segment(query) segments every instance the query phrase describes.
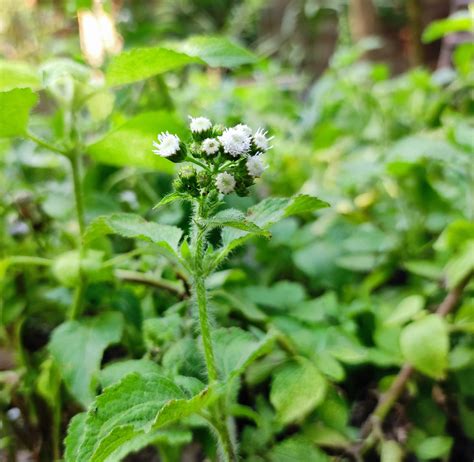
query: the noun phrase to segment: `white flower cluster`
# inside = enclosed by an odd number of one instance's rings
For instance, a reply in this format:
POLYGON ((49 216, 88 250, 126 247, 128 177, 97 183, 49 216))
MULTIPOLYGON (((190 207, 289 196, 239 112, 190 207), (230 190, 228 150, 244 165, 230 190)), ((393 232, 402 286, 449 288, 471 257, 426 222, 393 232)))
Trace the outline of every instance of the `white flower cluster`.
POLYGON ((199 191, 201 195, 210 190, 207 181, 205 171, 207 170, 213 188, 217 189, 222 194, 228 194, 235 191, 240 195, 245 195, 248 187, 252 185, 254 179, 260 177, 265 169, 263 155, 270 147, 270 139, 266 131, 260 128, 255 133, 248 125, 240 124, 227 128, 216 126, 206 117, 189 117, 189 124, 193 140, 188 147, 182 142, 178 136, 166 132, 158 135, 158 142, 153 142, 153 152, 174 162, 188 161, 200 165, 204 170, 199 178, 199 183, 194 183, 192 177, 180 173, 180 181, 176 181, 177 187, 187 191, 199 191))

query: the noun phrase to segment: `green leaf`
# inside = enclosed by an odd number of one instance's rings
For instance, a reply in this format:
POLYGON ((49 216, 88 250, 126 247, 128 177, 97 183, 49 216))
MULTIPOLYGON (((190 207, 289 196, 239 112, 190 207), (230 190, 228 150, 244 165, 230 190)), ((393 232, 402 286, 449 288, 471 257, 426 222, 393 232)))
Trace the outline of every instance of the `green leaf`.
POLYGON ((0 137, 8 137, 21 136, 26 132, 30 110, 36 104, 38 97, 30 88, 20 88, 4 92, 0 92, 0 106, 1 110, 0 127, 0 137))
POLYGON ((399 303, 395 309, 385 321, 385 325, 389 326, 400 325, 412 319, 414 315, 422 311, 425 304, 425 300, 423 296, 417 295, 413 295, 405 298, 399 303))
POLYGON ((12 61, 0 60, 0 92, 8 91, 17 88, 29 88, 33 90, 38 90, 41 86, 41 81, 38 73, 26 63, 12 61))
POLYGON ((249 286, 243 289, 242 292, 246 298, 257 304, 281 310, 292 309, 302 303, 306 296, 304 287, 299 283, 288 281, 279 281, 270 287, 258 286, 249 286))
POLYGON ((65 446, 65 453, 64 455, 65 461, 77 461, 78 452, 81 444, 85 428, 87 413, 83 412, 75 415, 71 420, 69 424, 68 429, 67 435, 64 442, 65 446))
POLYGON ((302 419, 323 401, 326 394, 327 386, 326 381, 312 362, 302 357, 298 357, 283 366, 275 373, 272 381, 270 395, 270 400, 277 411, 278 418, 283 424, 288 424, 302 419))
POLYGON ((274 336, 271 332, 261 339, 257 339, 255 336, 236 327, 230 328, 223 328, 215 330, 212 334, 212 339, 215 351, 217 368, 223 381, 229 380, 239 375, 253 362, 259 357, 270 351, 274 341, 274 336))
POLYGON ((206 222, 206 224, 209 230, 220 227, 228 227, 246 231, 250 233, 260 234, 270 238, 270 233, 262 229, 255 224, 247 220, 245 216, 241 211, 234 209, 226 209, 209 218, 206 222))
POLYGON ((449 34, 457 32, 472 32, 474 25, 474 21, 470 12, 466 10, 458 12, 445 19, 432 22, 425 30, 422 35, 422 41, 426 44, 439 39, 449 34))
POLYGON ((131 360, 118 361, 107 365, 105 368, 101 370, 99 379, 102 388, 105 388, 118 382, 128 374, 133 373, 137 373, 142 375, 150 373, 160 373, 162 368, 156 363, 147 359, 141 359, 135 360, 131 359, 131 360))
POLYGON ((439 379, 444 377, 448 362, 449 340, 447 328, 444 320, 439 316, 435 314, 431 314, 420 320, 409 324, 402 330, 400 337, 400 345, 402 353, 407 361, 420 371, 433 378, 439 379))
POLYGON ((246 49, 234 43, 226 37, 194 36, 184 41, 172 44, 173 48, 183 52, 190 56, 200 59, 212 67, 225 67, 229 68, 236 67, 241 65, 254 63, 257 59, 255 55, 246 49))
POLYGON ((121 85, 142 80, 166 72, 177 69, 191 63, 202 63, 201 59, 176 51, 161 47, 151 47, 149 48, 137 48, 124 52, 113 58, 106 71, 106 81, 108 85, 113 86, 121 85))
POLYGON ((127 454, 149 444, 159 435, 155 432, 168 424, 197 412, 210 403, 214 396, 210 389, 206 389, 189 400, 182 389, 167 378, 157 374, 151 374, 139 375, 134 373, 128 375, 120 382, 106 389, 102 395, 99 395, 87 414, 81 440, 76 455, 76 459, 66 459, 67 462, 87 461, 94 462, 112 462, 120 460, 127 454))
POLYGON ((152 143, 160 132, 168 131, 182 138, 187 136, 187 129, 181 120, 174 114, 164 111, 143 113, 129 120, 119 127, 111 131, 98 141, 87 147, 87 154, 97 161, 108 165, 143 167, 170 173, 174 172, 174 164, 168 160, 157 155, 152 152, 152 143))
POLYGON ((118 234, 123 237, 144 240, 158 244, 173 252, 176 251, 183 232, 178 228, 173 226, 160 224, 146 221, 138 215, 126 213, 118 213, 99 217, 92 221, 87 228, 84 237, 84 241, 88 243, 101 236, 109 234, 118 234))
POLYGON ((161 199, 159 203, 154 206, 153 209, 154 210, 160 207, 168 204, 178 200, 190 200, 190 197, 186 194, 177 192, 173 192, 169 194, 168 194, 161 199))
POLYGON ((111 344, 118 342, 122 336, 123 320, 119 313, 109 312, 92 318, 88 318, 78 321, 67 321, 56 328, 53 333, 48 348, 58 366, 68 389, 75 398, 86 408, 94 398, 100 364, 104 350, 111 344))
POLYGON ((416 446, 416 453, 417 457, 423 460, 430 460, 435 459, 442 458, 449 455, 453 442, 453 438, 446 436, 436 436, 427 438, 416 446))
POLYGON ((445 270, 447 281, 447 285, 449 289, 453 289, 467 276, 474 271, 474 240, 467 241, 459 252, 450 260, 446 266, 445 270))
POLYGON ((300 461, 323 462, 327 462, 330 460, 328 456, 314 445, 311 441, 301 436, 293 436, 286 439, 274 446, 269 453, 269 460, 272 462, 295 462, 300 461))
POLYGON ((403 450, 397 442, 393 440, 384 440, 381 445, 381 452, 380 454, 381 462, 403 462, 404 454, 403 450))

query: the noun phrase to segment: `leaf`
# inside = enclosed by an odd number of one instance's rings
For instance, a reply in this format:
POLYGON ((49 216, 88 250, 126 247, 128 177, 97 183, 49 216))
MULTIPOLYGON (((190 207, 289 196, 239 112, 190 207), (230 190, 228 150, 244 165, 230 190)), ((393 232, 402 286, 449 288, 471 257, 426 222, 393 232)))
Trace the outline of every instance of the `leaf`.
POLYGON ((0 137, 8 137, 21 136, 26 132, 30 109, 36 104, 38 97, 30 88, 20 88, 4 92, 0 92, 0 106, 1 110, 0 127, 0 137))
POLYGON ((171 192, 173 193, 168 194, 161 199, 159 203, 154 206, 153 209, 154 210, 160 207, 168 204, 178 200, 189 200, 189 196, 183 193, 175 192, 171 192))
POLYGON ((249 286, 244 288, 242 292, 246 298, 257 304, 281 310, 292 309, 301 303, 305 299, 306 295, 304 287, 299 283, 288 281, 279 281, 270 287, 258 286, 249 286))
POLYGON ((48 346, 49 350, 57 364, 68 389, 75 398, 86 408, 94 399, 97 382, 97 375, 104 350, 111 344, 118 342, 122 336, 123 324, 122 316, 118 313, 108 312, 92 318, 88 318, 78 321, 68 321, 55 328, 48 346))
POLYGON ((434 21, 426 28, 422 35, 422 41, 426 44, 439 39, 449 34, 457 32, 471 32, 474 27, 474 22, 470 12, 466 10, 458 12, 445 19, 434 21))
POLYGON ((283 366, 275 373, 272 381, 270 393, 270 401, 277 411, 278 418, 284 424, 288 424, 302 419, 323 401, 326 394, 327 386, 326 381, 312 362, 302 357, 298 357, 283 366))
POLYGON ((84 237, 84 241, 88 243, 101 236, 109 234, 118 234, 123 237, 144 240, 158 244, 173 252, 176 251, 183 232, 182 230, 174 226, 160 224, 146 221, 138 215, 126 213, 118 213, 99 217, 92 221, 87 228, 84 237))
POLYGON ((270 351, 274 341, 274 336, 271 332, 261 339, 257 339, 255 336, 236 327, 230 328, 223 328, 215 330, 212 334, 212 339, 215 351, 217 368, 223 381, 229 380, 239 375, 254 361, 259 357, 270 351))
POLYGON ((0 92, 8 91, 17 88, 29 88, 33 90, 38 90, 41 86, 41 81, 38 73, 31 67, 27 64, 23 62, 0 60, 0 92))
POLYGON ((400 345, 402 353, 408 362, 413 365, 416 369, 433 378, 439 379, 444 377, 448 362, 449 340, 447 329, 445 322, 441 317, 435 314, 431 314, 420 320, 409 324, 402 330, 400 337, 400 345))
POLYGON ((393 440, 384 440, 381 445, 381 455, 380 453, 381 462, 403 462, 404 454, 403 450, 397 442, 393 440))
POLYGON ((194 36, 184 41, 174 44, 174 48, 193 57, 199 58, 210 66, 215 67, 225 67, 229 68, 236 67, 241 65, 254 63, 257 59, 255 55, 246 49, 234 43, 226 37, 194 36))
POLYGON ((67 435, 64 442, 65 446, 65 451, 64 455, 65 461, 77 461, 78 452, 82 441, 82 437, 85 429, 85 424, 87 415, 86 411, 75 415, 71 420, 69 424, 68 429, 67 435))
POLYGON ((453 438, 446 436, 434 436, 425 439, 421 443, 417 445, 415 453, 420 459, 425 460, 429 460, 441 458, 448 456, 451 450, 453 443, 453 438))
POLYGON ((187 135, 187 130, 183 123, 175 114, 164 111, 142 113, 129 120, 119 127, 106 134, 103 138, 87 147, 87 152, 95 161, 110 165, 144 167, 170 173, 174 172, 174 164, 168 160, 157 155, 152 152, 152 143, 160 132, 168 131, 182 138, 187 135))
POLYGON ((121 382, 106 389, 96 400, 87 414, 82 439, 76 452, 77 458, 69 461, 112 462, 122 459, 126 454, 150 443, 155 437, 155 431, 172 422, 197 412, 209 403, 214 394, 208 389, 187 400, 186 393, 169 379, 158 374, 151 374, 139 375, 134 373, 126 376, 121 382))
POLYGON ((151 47, 149 48, 137 48, 124 52, 113 58, 106 71, 106 81, 108 85, 113 86, 121 85, 138 81, 166 72, 177 69, 191 63, 202 63, 201 59, 176 51, 161 47, 151 47))
POLYGON ((234 209, 227 209, 217 213, 206 221, 209 230, 220 227, 229 227, 249 232, 249 233, 260 234, 269 237, 270 233, 262 229, 253 223, 247 220, 245 216, 241 211, 234 209))
POLYGON ((160 373, 161 369, 157 363, 147 359, 141 359, 135 360, 131 359, 131 360, 118 361, 107 365, 105 368, 100 371, 100 383, 102 388, 105 388, 118 382, 128 374, 133 373, 137 373, 143 375, 149 373, 160 373))
POLYGON ((445 270, 447 281, 447 285, 449 289, 453 289, 467 276, 474 271, 474 240, 471 240, 466 243, 456 255, 448 261, 445 270))
POLYGON ((399 303, 395 309, 386 320, 385 324, 389 326, 400 325, 412 319, 414 315, 420 312, 423 308, 425 304, 425 300, 423 296, 417 295, 412 295, 405 298, 399 303))
POLYGON ((269 452, 269 460, 272 462, 295 462, 300 461, 323 462, 328 462, 329 458, 326 454, 316 447, 310 440, 300 436, 292 436, 275 445, 269 452))

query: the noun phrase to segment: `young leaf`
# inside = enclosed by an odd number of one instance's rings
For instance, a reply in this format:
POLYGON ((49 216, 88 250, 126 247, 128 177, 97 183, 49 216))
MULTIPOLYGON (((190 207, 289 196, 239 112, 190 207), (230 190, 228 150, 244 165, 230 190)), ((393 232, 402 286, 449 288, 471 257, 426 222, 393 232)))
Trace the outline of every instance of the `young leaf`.
POLYGON ((388 326, 400 325, 412 319, 414 315, 420 312, 423 308, 425 304, 425 300, 423 296, 419 295, 412 295, 403 299, 397 306, 384 323, 388 326))
POLYGON ((472 272, 474 271, 474 240, 469 240, 464 245, 448 262, 445 269, 448 288, 452 289, 457 286, 460 282, 472 272))
POLYGON ((19 88, 4 92, 0 92, 0 105, 2 116, 0 119, 0 137, 11 137, 23 135, 26 131, 30 109, 36 104, 38 97, 30 88, 19 88))
POLYGON ((17 88, 30 88, 35 91, 41 87, 41 81, 38 73, 26 63, 2 60, 0 60, 0 92, 8 91, 17 88))
POLYGON ((118 234, 124 237, 144 240, 158 244, 173 252, 176 251, 183 232, 178 228, 173 226, 160 224, 146 221, 138 215, 125 213, 118 213, 100 217, 92 221, 85 232, 84 238, 85 242, 89 243, 98 237, 109 234, 118 234))
POLYGON ((87 153, 98 162, 118 166, 131 166, 148 168, 169 173, 174 172, 174 164, 152 152, 152 143, 156 138, 158 133, 168 131, 184 138, 187 134, 187 129, 179 118, 174 114, 164 111, 143 113, 129 120, 119 127, 111 131, 98 141, 87 147, 87 153))
POLYGON ((215 330, 212 335, 216 358, 217 367, 222 379, 226 381, 240 374, 254 361, 260 356, 270 351, 274 341, 274 335, 271 333, 267 334, 264 338, 259 340, 255 336, 236 327, 230 328, 223 328, 215 330))
POLYGON ((184 391, 167 378, 157 374, 151 374, 139 375, 134 373, 126 376, 121 382, 106 389, 102 395, 98 396, 95 402, 87 414, 82 438, 76 453, 77 458, 70 461, 110 462, 120 460, 128 453, 150 443, 154 438, 153 432, 172 422, 197 412, 209 403, 213 398, 213 394, 209 388, 204 390, 199 394, 188 400, 184 391))
POLYGON ((106 80, 108 85, 113 86, 121 85, 142 80, 162 73, 180 68, 191 63, 203 63, 199 58, 165 48, 159 47, 152 47, 148 48, 136 48, 122 53, 114 58, 108 67, 106 74, 106 80))
POLYGON ((123 324, 123 318, 119 313, 109 312, 93 318, 88 318, 78 321, 68 321, 55 328, 48 346, 49 350, 57 364, 68 389, 75 398, 86 408, 94 399, 97 382, 96 378, 104 350, 111 344, 118 342, 122 336, 123 324))
POLYGON ((288 424, 299 420, 303 418, 325 399, 327 385, 326 381, 312 362, 307 359, 302 357, 298 357, 285 365, 275 373, 272 381, 270 395, 270 400, 277 411, 279 420, 284 424, 288 424))
POLYGON ((449 339, 445 321, 439 316, 435 314, 431 314, 420 320, 409 324, 402 330, 400 337, 400 346, 405 359, 417 369, 430 377, 437 379, 444 377, 448 361, 449 343, 449 339))
POLYGON ((189 200, 189 196, 183 193, 175 192, 173 192, 168 194, 161 199, 159 203, 154 206, 153 209, 154 210, 160 207, 178 200, 189 200))
POLYGON ((474 21, 472 17, 472 13, 466 10, 458 12, 445 19, 434 21, 426 28, 422 35, 422 39, 424 43, 429 43, 439 39, 446 35, 458 32, 471 32, 474 26, 474 21))

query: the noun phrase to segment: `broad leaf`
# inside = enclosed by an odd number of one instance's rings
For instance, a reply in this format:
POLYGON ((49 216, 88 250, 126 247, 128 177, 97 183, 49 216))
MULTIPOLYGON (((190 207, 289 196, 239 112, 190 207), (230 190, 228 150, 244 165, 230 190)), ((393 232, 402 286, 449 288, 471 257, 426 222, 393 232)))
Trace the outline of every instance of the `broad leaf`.
POLYGON ((104 350, 111 344, 118 342, 122 336, 123 320, 120 314, 110 312, 91 318, 86 318, 79 321, 67 321, 55 329, 49 344, 48 348, 58 366, 68 389, 75 398, 86 408, 94 398, 100 364, 104 350))
POLYGON ((474 240, 470 240, 465 243, 461 250, 457 252, 457 254, 450 259, 445 269, 447 281, 447 285, 449 289, 453 289, 455 287, 465 278, 474 271, 474 240))
POLYGON ((71 420, 69 424, 68 429, 67 435, 64 442, 65 446, 65 451, 64 456, 65 460, 70 462, 78 460, 77 457, 80 446, 82 444, 82 440, 85 428, 87 413, 83 412, 75 415, 71 420))
POLYGON ((474 20, 471 13, 467 10, 458 12, 445 19, 434 21, 427 27, 423 33, 422 38, 423 42, 428 43, 441 38, 446 35, 458 32, 470 32, 474 27, 474 20))
POLYGON ((420 312, 423 308, 425 304, 425 300, 423 296, 419 295, 413 295, 405 298, 400 302, 385 322, 386 325, 400 325, 412 319, 414 315, 420 312))
POLYGON ((4 92, 0 92, 0 106, 1 110, 0 127, 0 137, 8 137, 21 136, 26 132, 30 110, 37 102, 37 96, 30 88, 20 88, 4 92))
POLYGON ((108 85, 112 86, 121 85, 142 80, 162 73, 180 68, 191 63, 203 63, 200 59, 189 55, 161 47, 152 47, 148 48, 136 48, 122 53, 114 58, 108 67, 106 74, 106 80, 108 85))
POLYGON ((174 172, 174 164, 152 152, 152 143, 160 132, 168 131, 183 138, 187 135, 187 129, 179 118, 174 114, 164 111, 143 113, 129 120, 124 124, 106 134, 103 138, 87 147, 87 153, 98 162, 118 166, 125 166, 144 167, 170 173, 174 172))
POLYGON ((310 439, 299 435, 293 436, 282 441, 275 445, 269 452, 269 460, 272 462, 294 462, 298 461, 325 462, 329 462, 329 457, 312 443, 310 439))
POLYGON ((0 60, 0 92, 8 91, 17 88, 30 88, 37 91, 41 86, 41 81, 38 73, 26 63, 10 61, 0 60))
POLYGON ((247 220, 246 216, 241 211, 234 209, 227 209, 217 213, 206 221, 206 224, 209 229, 224 227, 228 227, 246 231, 250 233, 259 234, 269 237, 270 233, 262 229, 252 222, 247 220))
POLYGON ((131 360, 118 361, 107 365, 105 368, 100 371, 100 384, 103 389, 118 382, 127 375, 133 373, 137 373, 142 375, 152 373, 161 373, 161 367, 156 363, 148 359, 139 359, 135 360, 131 359, 131 360))
POLYGON ((167 378, 157 374, 129 374, 121 382, 106 389, 102 395, 98 396, 94 404, 88 412, 81 441, 76 452, 76 458, 70 461, 110 462, 119 460, 130 452, 150 443, 155 437, 154 432, 172 422, 197 412, 207 405, 213 398, 213 393, 208 389, 189 399, 181 388, 167 378))
POLYGON ((302 419, 318 405, 323 401, 326 394, 327 386, 326 381, 312 362, 307 359, 302 357, 298 357, 281 367, 274 375, 271 387, 270 396, 270 400, 277 411, 278 418, 283 424, 288 424, 302 419))
POLYGON ((98 237, 109 234, 118 234, 123 237, 130 238, 139 239, 159 244, 171 251, 176 251, 183 232, 178 228, 173 226, 160 224, 146 221, 138 215, 125 213, 117 213, 110 215, 99 217, 92 221, 86 230, 84 238, 85 242, 90 242, 98 237))
POLYGON ((449 341, 447 328, 444 320, 439 316, 435 314, 431 314, 420 320, 407 325, 402 331, 400 337, 400 346, 405 359, 417 369, 430 377, 437 379, 444 377, 448 361, 449 341))
POLYGON ((215 67, 224 67, 231 68, 246 64, 250 64, 256 62, 256 56, 246 49, 234 43, 226 37, 194 36, 184 41, 174 44, 173 48, 194 57, 199 58, 210 66, 215 67))
POLYGON ((216 358, 217 368, 222 380, 228 380, 242 373, 251 363, 264 354, 270 351, 274 341, 274 336, 271 332, 262 339, 257 339, 255 336, 236 327, 231 328, 224 328, 218 329, 213 332, 212 337, 216 358))

